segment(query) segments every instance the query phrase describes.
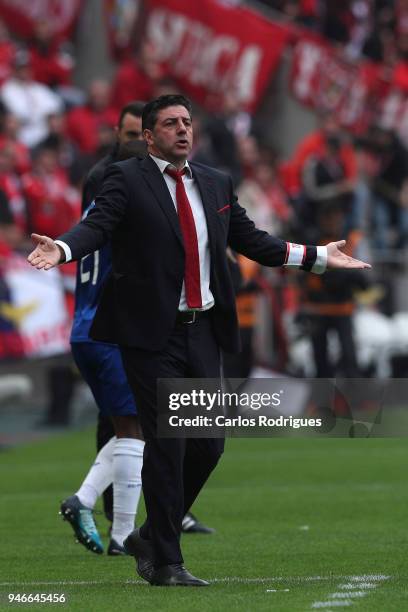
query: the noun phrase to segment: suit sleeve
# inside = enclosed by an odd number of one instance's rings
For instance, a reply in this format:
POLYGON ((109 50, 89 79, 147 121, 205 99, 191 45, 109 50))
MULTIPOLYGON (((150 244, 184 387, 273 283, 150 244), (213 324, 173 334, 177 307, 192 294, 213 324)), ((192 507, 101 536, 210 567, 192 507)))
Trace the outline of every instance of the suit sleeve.
MULTIPOLYGON (((286 265, 290 265, 291 248, 291 243, 272 236, 266 232, 258 229, 253 222, 247 215, 245 209, 239 205, 237 196, 233 193, 232 182, 230 188, 232 199, 230 226, 228 241, 229 246, 235 251, 265 266, 273 267, 286 265)), ((302 246, 302 255, 299 259, 299 267, 304 270, 311 271, 315 263, 317 255, 317 250, 315 246, 292 245, 294 247, 302 246)))
POLYGON ((58 237, 58 241, 65 243, 69 247, 73 260, 78 260, 100 248, 110 241, 112 234, 125 215, 127 208, 129 195, 126 180, 120 167, 113 165, 108 168, 100 194, 95 198, 95 205, 89 212, 86 218, 67 232, 58 237))

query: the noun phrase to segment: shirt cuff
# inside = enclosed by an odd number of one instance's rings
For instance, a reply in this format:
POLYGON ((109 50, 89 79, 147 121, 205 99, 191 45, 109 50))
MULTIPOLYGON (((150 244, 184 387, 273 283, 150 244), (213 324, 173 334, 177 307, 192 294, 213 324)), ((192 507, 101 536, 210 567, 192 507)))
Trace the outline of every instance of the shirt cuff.
POLYGON ((64 242, 59 240, 55 240, 54 242, 62 248, 65 254, 65 262, 63 263, 66 263, 72 260, 72 255, 70 247, 64 242))
POLYGON ((327 252, 327 246, 317 246, 316 249, 317 251, 316 260, 314 264, 311 269, 311 272, 318 274, 322 274, 326 271, 327 267, 327 261, 328 257, 327 252))

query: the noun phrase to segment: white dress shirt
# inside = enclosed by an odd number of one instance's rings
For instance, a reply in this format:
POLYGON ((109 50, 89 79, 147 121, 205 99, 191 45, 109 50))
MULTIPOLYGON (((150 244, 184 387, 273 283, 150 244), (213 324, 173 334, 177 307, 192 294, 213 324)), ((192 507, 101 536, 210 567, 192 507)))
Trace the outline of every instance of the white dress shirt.
MULTIPOLYGON (((197 310, 207 310, 214 305, 214 298, 210 288, 210 256, 207 225, 202 199, 188 163, 186 160, 184 168, 186 168, 185 173, 182 178, 184 186, 190 205, 194 219, 197 236, 199 255, 200 277, 202 304, 202 308, 197 310)), ((176 189, 176 181, 168 174, 165 171, 168 166, 176 170, 174 166, 165 160, 150 155, 162 173, 177 212, 176 189)), ((184 280, 180 298, 179 309, 184 311, 189 310, 186 299, 185 288, 184 280)))

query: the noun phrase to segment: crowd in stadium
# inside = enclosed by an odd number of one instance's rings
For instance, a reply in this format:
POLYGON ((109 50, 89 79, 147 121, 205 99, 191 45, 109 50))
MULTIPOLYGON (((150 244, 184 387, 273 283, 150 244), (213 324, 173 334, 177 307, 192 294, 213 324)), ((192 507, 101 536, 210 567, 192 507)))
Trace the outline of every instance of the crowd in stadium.
MULTIPOLYGON (((82 183, 89 169, 111 149, 115 141, 115 128, 121 107, 133 99, 145 101, 163 93, 177 92, 178 88, 155 58, 154 50, 147 44, 141 46, 137 53, 121 54, 112 83, 95 77, 84 91, 75 86, 72 79, 75 60, 72 42, 55 38, 43 20, 36 25, 34 39, 23 43, 13 37, 4 23, 0 25, 0 250, 3 255, 10 249, 28 250, 30 232, 56 237, 74 224, 80 217, 82 183)), ((320 113, 318 128, 301 140, 290 158, 282 159, 277 149, 265 140, 255 117, 244 111, 232 91, 225 98, 223 107, 211 115, 197 108, 194 115, 194 144, 192 159, 227 171, 233 177, 240 201, 259 226, 276 235, 288 237, 297 242, 317 243, 348 236, 350 252, 359 256, 371 250, 377 253, 402 252, 408 241, 408 154, 406 146, 394 132, 375 124, 356 139, 340 126, 335 113, 320 113)), ((396 74, 402 89, 408 88, 408 3, 402 0, 393 2, 364 0, 341 3, 306 0, 302 2, 264 0, 264 4, 285 13, 289 19, 320 32, 334 43, 341 44, 350 58, 366 57, 381 62, 396 74)), ((334 303, 340 302, 339 316, 350 316, 353 309, 351 288, 345 292, 341 274, 333 286, 304 287, 309 314, 330 315, 334 303)), ((322 348, 319 375, 328 375, 327 356, 322 348)), ((72 264, 60 268, 68 279, 73 279, 72 264)), ((367 290, 367 281, 356 275, 355 286, 367 290)), ((345 359, 356 375, 355 358, 345 359)), ((254 286, 250 278, 246 287, 251 294, 254 286)), ((256 282, 257 291, 263 282, 256 282)))
POLYGON ((340 3, 333 0, 322 1, 318 0, 259 0, 264 4, 283 13, 288 20, 313 29, 337 44, 345 45, 348 54, 354 58, 364 56, 376 62, 386 62, 391 66, 396 64, 406 73, 406 68, 403 64, 407 56, 408 32, 408 3, 404 0, 349 0, 340 3))

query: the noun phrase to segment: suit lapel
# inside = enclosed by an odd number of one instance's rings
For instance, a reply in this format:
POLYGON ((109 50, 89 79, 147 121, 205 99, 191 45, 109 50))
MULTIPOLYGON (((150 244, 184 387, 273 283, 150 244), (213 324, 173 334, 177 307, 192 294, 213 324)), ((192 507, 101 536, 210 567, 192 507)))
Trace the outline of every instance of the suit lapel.
POLYGON ((162 174, 155 162, 148 156, 141 161, 141 166, 145 179, 153 192, 158 203, 162 209, 176 235, 184 248, 182 236, 178 218, 177 212, 162 174))
POLYGON ((197 184, 201 197, 206 218, 211 258, 213 262, 215 261, 216 243, 216 225, 217 221, 216 216, 216 194, 214 185, 211 177, 203 169, 192 164, 190 164, 194 178, 197 184))

